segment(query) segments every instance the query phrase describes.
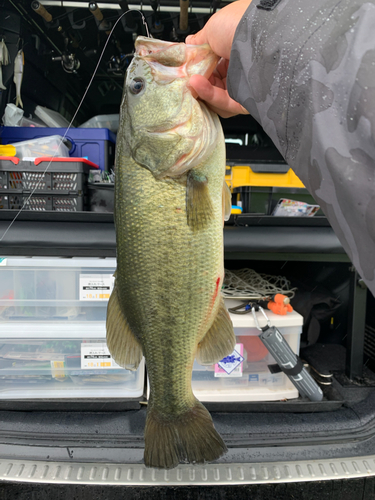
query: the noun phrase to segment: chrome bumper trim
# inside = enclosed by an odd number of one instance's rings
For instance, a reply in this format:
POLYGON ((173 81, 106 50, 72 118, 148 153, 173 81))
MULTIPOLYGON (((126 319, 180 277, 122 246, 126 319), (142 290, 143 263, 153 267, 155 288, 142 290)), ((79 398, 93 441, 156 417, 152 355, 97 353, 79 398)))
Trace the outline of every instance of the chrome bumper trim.
POLYGON ((222 485, 256 484, 317 481, 350 478, 366 477, 375 475, 375 455, 349 459, 331 459, 308 461, 221 464, 193 465, 181 465, 174 469, 166 470, 150 469, 141 464, 88 463, 15 460, 0 458, 0 481, 15 482, 59 484, 80 484, 138 486, 152 486, 205 485, 209 486, 222 485))

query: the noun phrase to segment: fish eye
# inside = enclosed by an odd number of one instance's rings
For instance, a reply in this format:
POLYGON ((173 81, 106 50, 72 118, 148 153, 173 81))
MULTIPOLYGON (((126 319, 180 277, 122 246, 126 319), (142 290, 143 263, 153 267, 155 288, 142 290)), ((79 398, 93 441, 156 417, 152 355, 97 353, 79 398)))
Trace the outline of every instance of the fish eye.
POLYGON ((136 77, 138 78, 134 78, 130 83, 129 88, 132 94, 136 95, 140 93, 145 87, 145 82, 142 78, 136 77))

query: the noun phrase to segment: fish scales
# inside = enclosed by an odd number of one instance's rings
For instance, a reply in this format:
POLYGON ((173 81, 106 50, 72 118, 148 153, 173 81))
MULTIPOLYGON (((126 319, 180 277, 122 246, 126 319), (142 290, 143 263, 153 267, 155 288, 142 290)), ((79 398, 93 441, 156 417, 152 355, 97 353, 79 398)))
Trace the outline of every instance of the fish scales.
POLYGON ((220 292, 223 276, 223 196, 227 195, 223 185, 225 172, 225 142, 218 117, 193 98, 187 86, 190 71, 205 73, 212 70, 215 60, 208 47, 189 49, 184 45, 145 39, 140 36, 135 57, 126 79, 117 144, 115 190, 115 218, 117 245, 117 267, 115 285, 108 307, 107 322, 107 343, 116 361, 127 368, 135 369, 144 353, 150 384, 150 394, 145 432, 145 465, 166 468, 175 467, 179 461, 202 462, 216 459, 226 451, 225 445, 215 430, 209 413, 194 397, 191 387, 192 366, 196 355, 203 363, 212 364, 233 351, 235 340, 232 325, 224 307, 220 292), (168 69, 177 58, 179 71, 168 69))
MULTIPOLYGON (((155 180, 149 172, 129 163, 116 179, 116 214, 119 209, 124 220, 133 221, 128 223, 117 246, 119 264, 116 277, 125 314, 134 334, 140 339, 147 361, 147 368, 152 384, 154 369, 162 373, 163 382, 151 386, 152 393, 159 395, 163 405, 167 404, 165 392, 172 393, 163 384, 168 381, 177 388, 183 380, 184 388, 190 384, 191 370, 182 371, 180 365, 192 365, 197 344, 206 332, 218 306, 218 302, 212 303, 218 277, 222 278, 222 269, 221 212, 217 216, 214 224, 198 235, 186 229, 186 213, 179 208, 185 205, 186 185, 175 181, 155 180), (163 332, 163 337, 169 341, 161 343, 159 332, 163 332)), ((217 189, 220 193, 217 210, 221 210, 222 179, 217 179, 220 184, 217 189)))

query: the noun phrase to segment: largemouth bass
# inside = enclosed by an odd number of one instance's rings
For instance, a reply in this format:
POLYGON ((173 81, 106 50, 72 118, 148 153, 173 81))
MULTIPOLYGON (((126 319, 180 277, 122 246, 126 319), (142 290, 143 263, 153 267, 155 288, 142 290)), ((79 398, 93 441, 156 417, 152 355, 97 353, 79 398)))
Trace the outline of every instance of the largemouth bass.
POLYGON ((115 189, 115 221, 117 244, 117 269, 114 289, 109 301, 107 316, 107 344, 116 362, 125 368, 136 369, 144 354, 150 383, 150 391, 145 430, 144 465, 161 468, 173 468, 181 461, 201 463, 219 458, 226 450, 224 442, 215 429, 209 412, 193 395, 191 387, 192 368, 195 356, 201 364, 213 364, 233 351, 235 339, 231 322, 220 293, 223 280, 223 207, 230 208, 230 193, 224 181, 225 169, 225 143, 220 121, 203 103, 196 100, 189 89, 188 82, 192 74, 210 75, 218 60, 208 46, 192 46, 139 37, 136 41, 136 52, 127 72, 120 114, 120 126, 117 137, 115 189))

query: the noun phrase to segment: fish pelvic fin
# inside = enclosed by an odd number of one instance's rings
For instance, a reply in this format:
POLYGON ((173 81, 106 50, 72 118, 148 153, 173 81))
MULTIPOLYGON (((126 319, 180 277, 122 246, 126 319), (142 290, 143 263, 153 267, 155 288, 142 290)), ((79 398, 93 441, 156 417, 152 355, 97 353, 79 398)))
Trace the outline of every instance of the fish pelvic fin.
POLYGON ((211 416, 205 407, 196 398, 194 406, 184 413, 174 418, 162 415, 155 407, 149 406, 147 416, 145 430, 145 445, 144 460, 146 467, 169 469, 176 467, 181 462, 199 464, 216 460, 227 451, 227 447, 214 426, 211 416))
POLYGON ((231 193, 229 188, 225 180, 224 179, 223 188, 223 193, 222 197, 223 205, 223 217, 224 221, 228 221, 230 217, 231 213, 232 202, 231 201, 231 193))
POLYGON ((186 200, 187 222, 189 226, 193 230, 204 229, 213 217, 213 208, 211 199, 207 184, 208 182, 206 176, 192 169, 189 173, 187 179, 187 193, 186 200))
POLYGON ((221 298, 219 309, 212 325, 202 340, 198 345, 196 356, 198 363, 202 365, 211 365, 219 361, 233 352, 236 342, 232 322, 225 306, 223 298, 221 298))
POLYGON ((107 334, 107 346, 113 358, 117 364, 129 370, 136 371, 142 359, 142 349, 140 344, 131 330, 129 325, 120 307, 116 283, 113 290, 108 303, 106 324, 107 334))

